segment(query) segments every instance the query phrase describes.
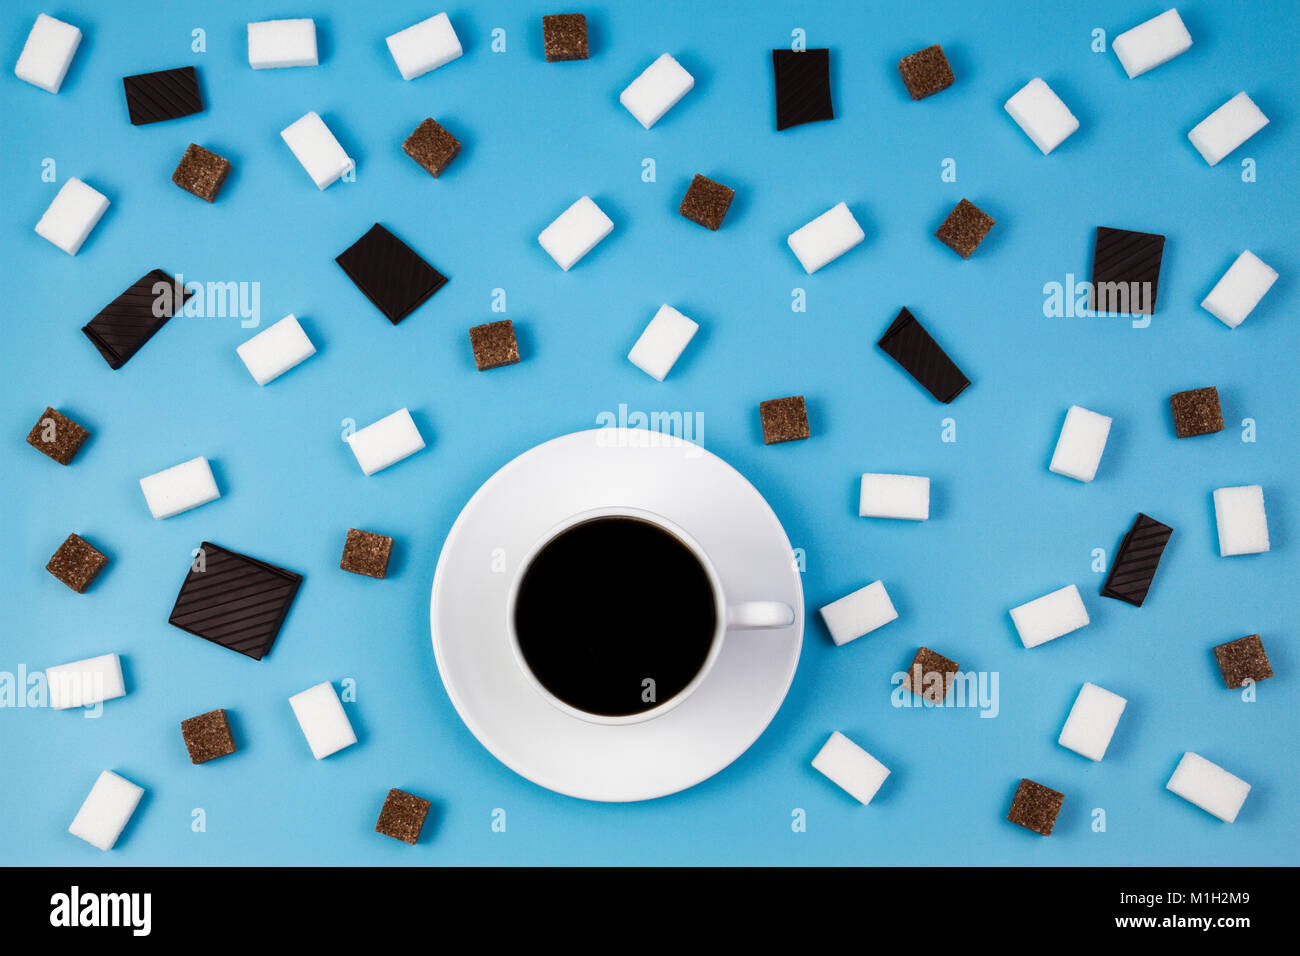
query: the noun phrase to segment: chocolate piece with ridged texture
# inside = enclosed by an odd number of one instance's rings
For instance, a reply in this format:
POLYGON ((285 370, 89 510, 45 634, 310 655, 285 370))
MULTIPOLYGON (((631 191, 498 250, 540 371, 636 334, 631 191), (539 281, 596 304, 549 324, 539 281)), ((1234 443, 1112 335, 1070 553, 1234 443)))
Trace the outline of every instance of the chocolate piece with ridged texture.
POLYGON ((179 68, 123 77, 123 83, 131 125, 142 125, 179 118, 201 112, 204 107, 195 68, 188 66, 179 68))
POLYGON ((96 315, 82 330, 113 369, 120 369, 180 308, 191 294, 164 271, 156 268, 137 281, 96 315))
POLYGON ((946 404, 952 401, 971 384, 969 380, 905 306, 876 344, 938 400, 946 404))
POLYGON ((923 99, 950 87, 954 81, 954 76, 949 63, 940 45, 935 44, 902 58, 897 65, 906 87, 911 97, 915 101, 923 99))
POLYGON ((1214 647, 1213 652, 1227 688, 1235 689, 1242 687, 1246 681, 1256 682, 1275 676, 1259 635, 1254 634, 1214 647))
POLYGON ((1179 392, 1170 397, 1170 404, 1177 438, 1184 438, 1216 433, 1225 429, 1217 388, 1212 386, 1179 392))
POLYGON ((1021 779, 1007 817, 1009 821, 1045 836, 1051 835, 1055 821, 1064 802, 1064 794, 1027 779, 1021 779))
POLYGON ((47 407, 29 433, 26 439, 27 443, 63 466, 69 465, 90 434, 89 430, 68 418, 52 407, 47 407))
POLYGON ((380 224, 375 224, 366 234, 335 259, 339 265, 369 300, 395 325, 399 323, 449 281, 408 246, 380 224))
POLYGON ((374 831, 413 845, 417 843, 428 813, 432 805, 431 801, 393 787, 388 793, 374 831))
POLYGON ((261 659, 271 648, 302 580, 298 574, 204 541, 191 565, 169 618, 169 623, 192 634, 257 660, 261 659))
POLYGON ((1103 313, 1152 314, 1155 310, 1165 236, 1098 226, 1095 240, 1090 301, 1090 310, 1103 313))
POLYGON ((776 105, 776 127, 778 131, 812 122, 831 120, 834 116, 829 75, 829 49, 810 49, 803 51, 777 49, 772 51, 776 105))
POLYGON ((1130 529, 1121 541, 1100 594, 1141 607, 1147 595, 1162 555, 1173 529, 1147 515, 1139 513, 1130 529))

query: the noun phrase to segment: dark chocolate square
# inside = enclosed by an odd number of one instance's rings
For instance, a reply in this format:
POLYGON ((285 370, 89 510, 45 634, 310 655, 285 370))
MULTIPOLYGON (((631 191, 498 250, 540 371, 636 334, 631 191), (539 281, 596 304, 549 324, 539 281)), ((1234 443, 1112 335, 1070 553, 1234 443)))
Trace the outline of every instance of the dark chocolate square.
POLYGON ((686 218, 715 232, 720 226, 733 200, 735 193, 733 189, 696 173, 679 207, 679 214, 686 218))
POLYGON ((520 355, 512 321, 507 319, 472 327, 469 331, 470 340, 475 362, 478 370, 486 370, 520 362, 520 355))
POLYGON ((221 156, 191 142, 172 176, 172 181, 181 188, 210 203, 213 202, 219 190, 232 168, 230 162, 221 156))
POLYGON ((1152 314, 1155 310, 1160 269, 1165 236, 1098 226, 1094 249, 1090 306, 1093 312, 1129 314, 1152 314))
POLYGON ((1226 686, 1234 689, 1242 687, 1247 680, 1255 682, 1275 676, 1259 635, 1254 634, 1214 647, 1213 651, 1226 686))
POLYGON ((375 831, 413 845, 417 843, 428 813, 432 805, 430 801, 393 787, 388 793, 376 824, 375 831))
POLYGON ((946 404, 951 402, 972 383, 930 335, 917 319, 904 307, 876 344, 891 357, 936 399, 946 404))
POLYGON ((545 58, 548 62, 586 60, 589 56, 588 39, 585 15, 577 13, 570 14, 546 15, 542 17, 545 58))
POLYGON ((204 107, 195 68, 188 66, 179 68, 123 77, 123 83, 131 125, 141 125, 178 118, 200 112, 204 107))
POLYGON ((806 439, 811 435, 803 396, 793 396, 760 402, 760 416, 765 445, 806 439))
POLYGON ((1169 398, 1177 437, 1182 438, 1217 433, 1225 428, 1218 394, 1216 387, 1206 387, 1176 393, 1169 398))
POLYGON ((778 131, 811 122, 830 120, 834 118, 829 73, 829 49, 810 49, 802 51, 775 48, 772 52, 776 106, 776 127, 778 131))
POLYGON ((899 72, 911 97, 914 101, 923 99, 950 87, 954 81, 953 72, 940 45, 935 44, 902 58, 898 63, 899 72))
POLYGON ((199 637, 258 660, 271 649, 302 580, 301 575, 203 541, 194 558, 169 618, 169 623, 199 637))
POLYGON ((138 280, 97 314, 82 330, 113 370, 119 369, 145 345, 153 336, 184 304, 192 294, 161 269, 155 269, 138 280))
POLYGON ((59 547, 46 565, 46 570, 67 586, 79 594, 84 592, 108 563, 108 557, 76 534, 71 534, 59 547))
POLYGON ((1012 822, 1045 836, 1050 835, 1064 800, 1064 794, 1027 779, 1022 779, 1015 794, 1007 819, 1012 822))
POLYGON ((340 564, 340 569, 354 573, 381 579, 385 577, 394 542, 393 537, 349 528, 340 564))
POLYGON ((461 144, 451 133, 431 118, 425 118, 404 142, 402 147, 405 153, 436 178, 443 172, 460 151, 461 144))
POLYGON ((381 225, 375 224, 366 234, 335 259, 361 291, 395 326, 449 281, 404 243, 381 225))
POLYGON ((964 259, 968 259, 995 224, 995 220, 989 216, 968 200, 963 197, 948 215, 934 235, 964 259))
POLYGON ((936 704, 943 702, 959 669, 957 663, 925 647, 920 647, 907 671, 903 686, 911 692, 936 704))
POLYGON ((71 463, 73 459, 90 434, 89 430, 63 415, 52 407, 47 407, 26 438, 27 443, 58 463, 65 466, 71 463))
POLYGON ((225 710, 219 709, 181 721, 181 730, 192 764, 197 765, 237 752, 225 710))
POLYGON ((1122 540, 1101 591, 1102 596, 1117 599, 1141 607, 1151 585, 1162 555, 1173 529, 1147 515, 1139 513, 1130 529, 1122 540))

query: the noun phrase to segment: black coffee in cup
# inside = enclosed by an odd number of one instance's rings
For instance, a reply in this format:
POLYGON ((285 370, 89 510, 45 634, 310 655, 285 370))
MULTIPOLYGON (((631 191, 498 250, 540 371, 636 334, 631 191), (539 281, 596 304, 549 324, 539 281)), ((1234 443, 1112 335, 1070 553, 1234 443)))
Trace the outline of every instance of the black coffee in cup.
POLYGON ((538 552, 523 573, 514 608, 514 626, 523 660, 544 688, 571 707, 601 716, 627 716, 650 710, 681 692, 703 668, 712 645, 717 621, 716 599, 707 574, 693 552, 675 536, 649 521, 615 515, 585 521, 561 532, 538 552))

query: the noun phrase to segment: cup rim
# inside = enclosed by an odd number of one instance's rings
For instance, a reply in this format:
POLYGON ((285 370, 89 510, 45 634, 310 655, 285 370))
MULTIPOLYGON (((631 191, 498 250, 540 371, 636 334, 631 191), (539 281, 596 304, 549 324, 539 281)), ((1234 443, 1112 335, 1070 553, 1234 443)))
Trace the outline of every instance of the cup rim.
POLYGON ((712 562, 698 542, 676 523, 656 512, 632 506, 602 506, 575 513, 552 526, 533 543, 516 569, 508 592, 505 611, 508 640, 516 665, 527 681, 547 702, 566 714, 590 723, 617 726, 636 724, 661 716, 680 705, 704 682, 720 655, 727 628, 726 602, 720 579, 712 562), (692 553, 707 577, 714 597, 715 624, 709 650, 704 662, 689 683, 671 697, 646 710, 627 715, 604 715, 582 710, 562 700, 543 685, 524 658, 515 625, 515 609, 522 582, 533 562, 542 550, 562 534, 585 523, 611 517, 620 517, 644 521, 670 534, 692 553))

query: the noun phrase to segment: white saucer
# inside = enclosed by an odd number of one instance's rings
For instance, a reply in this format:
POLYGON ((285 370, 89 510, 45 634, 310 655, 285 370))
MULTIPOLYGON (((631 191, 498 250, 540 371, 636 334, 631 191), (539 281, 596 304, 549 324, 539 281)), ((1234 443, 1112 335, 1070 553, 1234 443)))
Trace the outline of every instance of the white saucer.
MULTIPOLYGON (((767 502, 739 472, 699 446, 650 431, 610 427, 569 434, 533 448, 502 467, 470 498, 449 533, 438 561, 431 596, 431 627, 437 667, 452 703, 471 732, 498 759, 525 778, 554 791, 591 801, 632 801, 660 797, 693 786, 727 767, 759 737, 783 702, 798 664, 804 623, 803 590, 787 536, 767 502), (513 657, 507 633, 507 594, 518 562, 539 537, 569 515, 604 506, 629 506, 659 513, 684 528, 712 558, 729 601, 783 601, 795 610, 794 623, 787 628, 729 633, 713 671, 689 698, 662 716, 636 724, 603 727, 564 713, 549 703, 525 678, 513 657)), ((638 582, 628 581, 628 601, 672 599, 638 590, 638 582)))

